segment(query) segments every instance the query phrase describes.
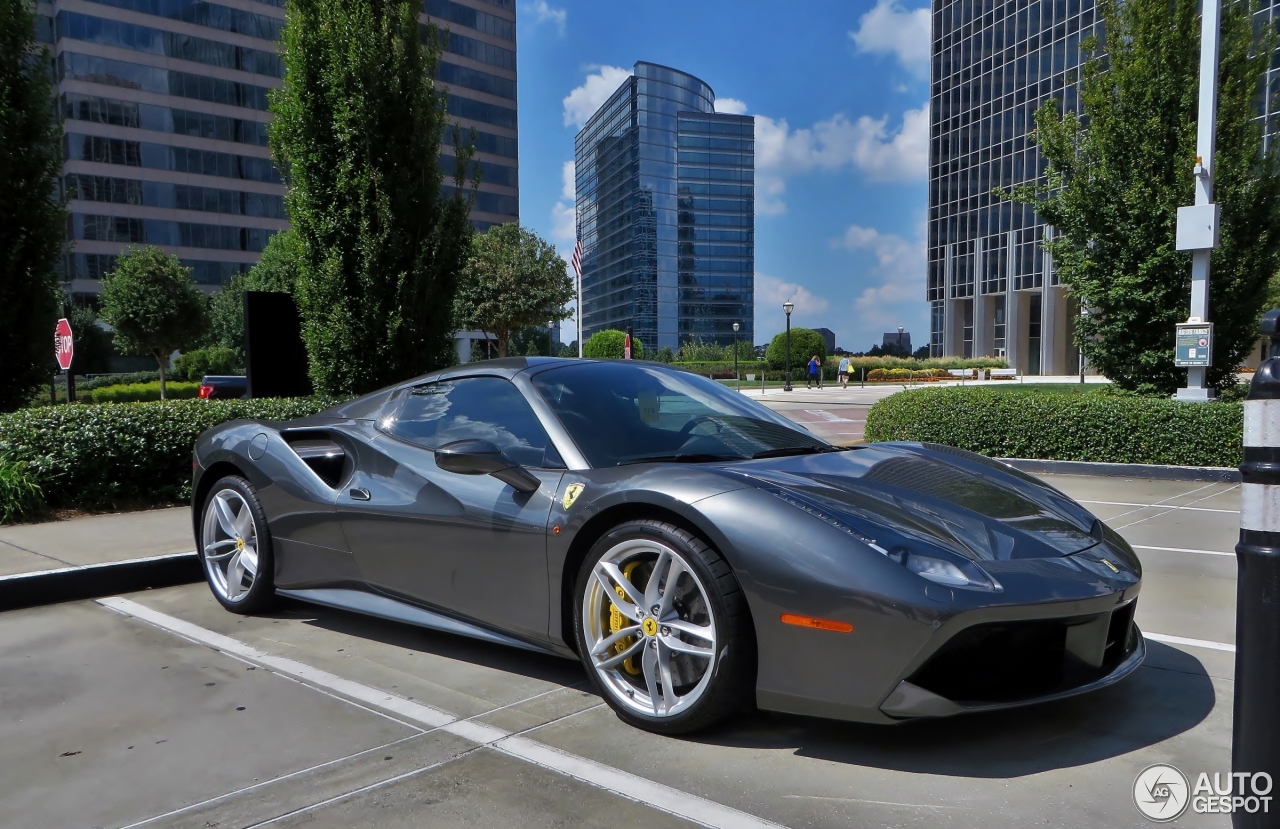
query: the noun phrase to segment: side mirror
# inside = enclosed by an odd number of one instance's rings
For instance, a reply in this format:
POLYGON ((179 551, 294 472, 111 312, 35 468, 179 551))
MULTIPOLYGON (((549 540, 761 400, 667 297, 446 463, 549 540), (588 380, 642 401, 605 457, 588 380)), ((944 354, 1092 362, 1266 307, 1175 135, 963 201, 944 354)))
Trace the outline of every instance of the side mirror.
POLYGON ((490 441, 479 439, 466 439, 447 444, 436 449, 434 454, 437 466, 443 470, 466 475, 490 475, 510 485, 519 492, 528 493, 536 492, 542 482, 509 457, 490 441))

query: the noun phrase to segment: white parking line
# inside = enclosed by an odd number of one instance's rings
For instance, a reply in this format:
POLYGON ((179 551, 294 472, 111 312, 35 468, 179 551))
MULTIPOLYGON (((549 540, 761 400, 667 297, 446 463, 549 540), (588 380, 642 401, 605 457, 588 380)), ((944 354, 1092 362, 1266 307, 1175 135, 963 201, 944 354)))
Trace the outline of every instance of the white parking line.
POLYGON ((575 755, 483 723, 460 719, 449 713, 296 661, 267 653, 251 645, 157 611, 122 597, 98 599, 101 605, 232 656, 252 661, 312 685, 330 690, 417 723, 438 729, 681 818, 712 829, 780 829, 779 824, 580 756, 575 755))
POLYGON ((1234 653, 1237 649, 1233 644, 1212 641, 1168 635, 1143 631, 1143 636, 1148 639, 1168 644, 1175 644, 1209 649, 1234 653))
POLYGON ((1187 548, 1177 548, 1135 544, 1130 543, 1130 546, 1136 549, 1142 549, 1169 552, 1189 553, 1216 556, 1222 556, 1234 558, 1236 554, 1232 552, 1213 551, 1187 548))
POLYGON ((1165 510, 1175 510, 1198 511, 1229 514, 1239 514, 1239 510, 1235 510, 1181 506, 1176 506, 1164 504, 1153 504, 1076 499, 1078 503, 1087 504, 1105 505, 1150 508, 1165 510))

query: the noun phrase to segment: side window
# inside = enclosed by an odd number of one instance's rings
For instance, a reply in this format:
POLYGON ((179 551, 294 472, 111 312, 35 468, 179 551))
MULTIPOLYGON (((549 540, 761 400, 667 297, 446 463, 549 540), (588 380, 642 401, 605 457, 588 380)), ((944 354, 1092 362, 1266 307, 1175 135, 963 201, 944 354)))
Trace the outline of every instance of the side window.
POLYGON ((379 422, 383 430, 399 438, 430 449, 463 439, 483 439, 492 442, 519 464, 534 467, 563 467, 562 463, 536 415, 520 391, 507 380, 496 377, 473 377, 423 384, 406 393, 392 418, 379 422))

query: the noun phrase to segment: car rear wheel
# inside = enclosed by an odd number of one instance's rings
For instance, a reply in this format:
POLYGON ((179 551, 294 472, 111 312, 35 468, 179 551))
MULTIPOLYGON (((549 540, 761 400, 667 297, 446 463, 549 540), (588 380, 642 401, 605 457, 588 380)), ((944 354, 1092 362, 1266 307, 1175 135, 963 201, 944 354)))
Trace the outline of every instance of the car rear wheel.
POLYGON ((755 651, 753 631, 743 594, 726 562, 711 548, 689 532, 658 520, 627 521, 601 537, 585 559, 577 580, 575 623, 578 651, 590 677, 607 702, 623 720, 642 729, 665 734, 684 733, 705 727, 751 706, 755 676, 755 651))
POLYGON ((199 552, 207 581, 215 597, 226 609, 240 613, 255 613, 266 609, 274 602, 273 561, 271 542, 264 514, 249 481, 237 476, 227 476, 215 483, 204 503, 201 522, 201 544, 199 552))

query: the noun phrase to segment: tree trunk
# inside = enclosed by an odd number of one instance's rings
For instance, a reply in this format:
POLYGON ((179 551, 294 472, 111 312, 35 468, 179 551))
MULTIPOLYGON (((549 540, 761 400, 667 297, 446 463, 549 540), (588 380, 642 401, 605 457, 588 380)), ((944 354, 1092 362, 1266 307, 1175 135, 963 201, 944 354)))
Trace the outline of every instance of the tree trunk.
POLYGON ((163 356, 156 354, 155 356, 158 362, 160 379, 160 400, 166 400, 166 387, 165 366, 167 354, 163 356))

